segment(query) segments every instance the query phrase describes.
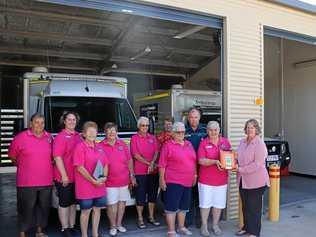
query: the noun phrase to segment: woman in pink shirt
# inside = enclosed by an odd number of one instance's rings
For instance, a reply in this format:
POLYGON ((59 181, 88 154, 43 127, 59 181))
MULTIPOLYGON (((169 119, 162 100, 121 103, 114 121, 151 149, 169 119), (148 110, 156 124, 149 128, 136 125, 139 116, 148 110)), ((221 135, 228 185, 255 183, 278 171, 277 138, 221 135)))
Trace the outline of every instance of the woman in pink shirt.
POLYGON ((207 227, 210 208, 212 208, 212 230, 215 235, 221 235, 222 232, 218 225, 220 218, 222 209, 226 208, 226 201, 227 187, 228 175, 227 171, 221 168, 220 159, 220 150, 230 150, 231 146, 228 140, 220 136, 220 127, 218 122, 214 121, 210 121, 207 125, 207 132, 208 136, 201 141, 198 151, 199 177, 198 187, 199 193, 199 204, 201 216, 201 236, 209 236, 210 234, 207 227))
POLYGON ((267 150, 264 141, 258 136, 261 132, 258 121, 254 119, 250 119, 245 124, 244 130, 247 138, 242 139, 238 148, 238 160, 237 177, 242 204, 243 209, 244 225, 235 235, 246 235, 250 237, 260 236, 261 225, 262 199, 266 187, 269 186, 269 176, 266 167, 267 150))
POLYGON ((132 136, 131 141, 131 153, 134 160, 134 168, 136 180, 137 184, 135 188, 136 203, 136 207, 138 216, 138 220, 137 224, 140 229, 146 228, 143 218, 143 209, 148 201, 148 207, 149 213, 148 222, 155 226, 159 226, 160 224, 154 217, 154 211, 158 193, 159 183, 158 172, 156 168, 156 163, 158 155, 159 150, 158 145, 156 138, 152 135, 148 133, 149 123, 149 119, 146 117, 140 117, 137 122, 138 128, 138 133, 132 136))
POLYGON ((189 210, 191 201, 191 189, 196 183, 197 178, 196 169, 196 154, 192 144, 188 141, 184 140, 185 128, 184 124, 181 122, 176 122, 173 126, 173 139, 167 142, 162 148, 159 160, 160 183, 160 187, 164 192, 164 201, 167 225, 168 227, 168 236, 172 237, 176 236, 175 227, 176 216, 178 220, 178 233, 182 235, 192 235, 192 232, 185 227, 185 218, 186 214, 189 210))
POLYGON ((136 183, 133 166, 133 161, 131 157, 129 149, 125 142, 117 137, 117 125, 110 122, 105 124, 104 129, 106 137, 103 141, 98 144, 104 151, 108 158, 109 163, 109 167, 108 178, 106 183, 107 195, 107 212, 110 223, 110 228, 109 232, 110 236, 116 236, 118 231, 124 233, 127 231, 125 227, 122 226, 122 221, 124 214, 125 210, 126 202, 131 199, 129 188, 129 182, 134 186, 136 183))
POLYGON ((51 202, 51 194, 53 179, 53 169, 51 149, 52 138, 50 134, 44 131, 44 116, 37 113, 32 116, 29 129, 18 134, 11 143, 9 150, 9 156, 16 165, 17 167, 16 179, 17 191, 17 206, 20 237, 25 237, 28 230, 33 227, 34 223, 37 227, 36 237, 46 237, 42 230, 47 226, 47 224, 51 202))
POLYGON ((54 176, 55 184, 59 201, 58 213, 62 229, 61 228, 61 232, 66 236, 70 234, 66 232, 75 232, 74 225, 75 227, 76 213, 76 201, 75 194, 74 177, 73 154, 74 148, 81 140, 80 134, 74 130, 79 122, 79 117, 77 113, 73 112, 69 112, 65 111, 62 115, 60 119, 60 125, 63 129, 55 138, 53 144, 53 155, 55 163, 54 170, 54 176))
POLYGON ((107 179, 108 171, 108 160, 103 150, 96 146, 97 124, 94 122, 88 121, 83 126, 83 133, 84 141, 77 144, 74 151, 73 160, 75 168, 75 193, 81 209, 80 222, 82 237, 88 237, 87 233, 90 213, 93 209, 92 222, 92 237, 99 237, 98 229, 100 218, 100 209, 106 206, 106 192, 105 183, 107 179))

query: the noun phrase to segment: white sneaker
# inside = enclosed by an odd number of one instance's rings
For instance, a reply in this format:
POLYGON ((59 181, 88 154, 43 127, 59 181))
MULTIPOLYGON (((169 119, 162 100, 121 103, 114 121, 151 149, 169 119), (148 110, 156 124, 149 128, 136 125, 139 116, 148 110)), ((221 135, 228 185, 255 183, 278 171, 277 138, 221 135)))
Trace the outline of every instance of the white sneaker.
POLYGON ((111 228, 109 231, 109 235, 112 236, 116 236, 117 234, 117 229, 115 228, 111 228))
POLYGON ((127 232, 127 229, 126 228, 122 226, 118 226, 116 229, 120 232, 123 233, 127 232))

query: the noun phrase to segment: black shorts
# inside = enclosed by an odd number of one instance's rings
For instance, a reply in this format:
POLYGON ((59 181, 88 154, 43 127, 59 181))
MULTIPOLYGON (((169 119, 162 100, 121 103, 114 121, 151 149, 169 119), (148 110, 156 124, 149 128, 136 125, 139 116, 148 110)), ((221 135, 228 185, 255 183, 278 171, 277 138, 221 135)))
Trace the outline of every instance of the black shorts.
POLYGON ((76 204, 75 191, 75 187, 74 183, 70 183, 66 186, 64 187, 62 184, 62 183, 55 181, 55 186, 57 191, 57 195, 59 199, 59 206, 65 208, 70 206, 76 204))
POLYGON ((24 232, 28 231, 31 227, 39 226, 45 228, 47 225, 49 213, 51 206, 51 202, 52 186, 46 186, 44 187, 17 187, 17 205, 18 217, 19 231, 24 232))
POLYGON ((154 203, 157 201, 158 190, 159 186, 159 178, 158 174, 153 174, 149 175, 137 175, 135 176, 137 184, 135 188, 135 194, 136 204, 139 206, 144 206, 147 202, 154 203))

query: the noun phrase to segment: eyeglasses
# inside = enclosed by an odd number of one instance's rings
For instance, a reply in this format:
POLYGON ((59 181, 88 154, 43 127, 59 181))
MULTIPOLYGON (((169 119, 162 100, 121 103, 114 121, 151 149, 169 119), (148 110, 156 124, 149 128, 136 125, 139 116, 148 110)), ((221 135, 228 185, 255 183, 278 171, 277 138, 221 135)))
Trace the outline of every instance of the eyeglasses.
POLYGON ((179 134, 184 134, 186 132, 184 131, 177 131, 174 133, 179 134))
POLYGON ((149 127, 149 124, 141 124, 140 127, 149 127))

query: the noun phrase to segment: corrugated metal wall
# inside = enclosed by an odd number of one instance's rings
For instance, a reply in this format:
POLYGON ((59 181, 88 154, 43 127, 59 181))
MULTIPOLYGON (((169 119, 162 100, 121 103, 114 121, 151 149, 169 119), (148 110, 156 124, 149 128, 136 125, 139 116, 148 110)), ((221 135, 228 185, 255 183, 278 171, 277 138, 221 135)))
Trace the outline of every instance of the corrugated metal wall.
MULTIPOLYGON (((243 135, 243 127, 246 120, 250 118, 255 118, 259 120, 262 126, 264 125, 264 107, 255 105, 255 98, 263 97, 264 93, 263 56, 263 26, 268 26, 307 35, 316 36, 316 16, 307 13, 292 9, 266 1, 252 0, 189 0, 145 0, 145 1, 197 12, 202 12, 212 15, 220 16, 224 18, 224 36, 225 46, 224 51, 225 73, 225 92, 224 90, 226 105, 225 109, 227 134, 235 149, 243 135)), ((233 173, 230 177, 227 217, 229 219, 233 219, 238 217, 238 196, 236 182, 236 178, 233 173)))
MULTIPOLYGON (((236 22, 232 22, 230 28, 230 35, 229 39, 230 43, 228 83, 228 90, 229 98, 227 108, 228 106, 228 112, 226 113, 228 117, 227 134, 234 147, 238 146, 240 139, 244 136, 243 129, 245 121, 250 118, 257 118, 262 124, 263 120, 263 110, 262 106, 255 105, 255 97, 263 97, 263 77, 262 58, 263 58, 261 38, 262 30, 262 26, 255 24, 239 24, 236 22)), ((236 174, 231 173, 230 177, 228 197, 228 206, 227 219, 235 219, 238 215, 238 188, 236 182, 236 174)))

